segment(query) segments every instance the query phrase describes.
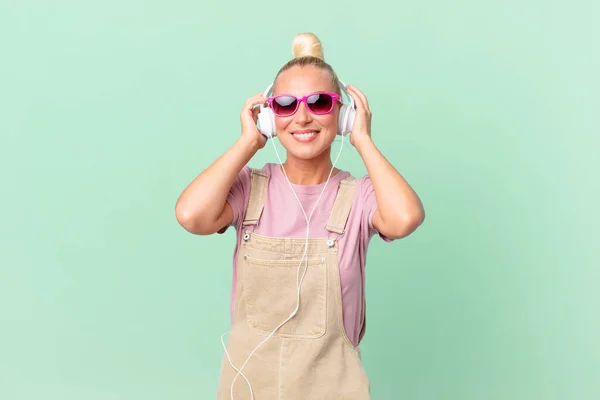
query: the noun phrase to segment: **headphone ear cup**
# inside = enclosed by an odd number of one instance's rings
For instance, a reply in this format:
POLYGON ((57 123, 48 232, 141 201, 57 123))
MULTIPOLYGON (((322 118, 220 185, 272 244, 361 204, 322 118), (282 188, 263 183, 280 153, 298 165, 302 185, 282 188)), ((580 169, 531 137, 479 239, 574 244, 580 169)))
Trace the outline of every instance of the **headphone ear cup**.
POLYGON ((338 134, 344 136, 352 131, 355 115, 355 110, 351 105, 345 104, 340 108, 338 124, 338 134))
POLYGON ((262 134, 268 138, 271 138, 276 136, 274 116, 273 111, 269 108, 262 108, 258 115, 259 130, 262 134))
POLYGON ((352 132, 353 128, 354 121, 356 112, 354 108, 350 106, 349 109, 348 114, 347 125, 347 129, 346 134, 352 132))

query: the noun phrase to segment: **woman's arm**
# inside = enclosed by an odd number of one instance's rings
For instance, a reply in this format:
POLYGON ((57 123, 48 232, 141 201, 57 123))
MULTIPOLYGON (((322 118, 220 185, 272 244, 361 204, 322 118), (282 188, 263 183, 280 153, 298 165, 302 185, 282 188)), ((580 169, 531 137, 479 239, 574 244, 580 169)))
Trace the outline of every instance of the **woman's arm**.
POLYGON ((193 180, 185 189, 176 202, 175 212, 177 220, 181 226, 191 233, 205 235, 212 234, 232 222, 233 212, 226 200, 230 189, 240 171, 260 148, 242 135, 233 146, 193 180))
POLYGON ((260 94, 247 100, 241 114, 242 134, 233 146, 229 149, 212 164, 195 178, 185 189, 179 197, 175 206, 176 219, 181 226, 191 233, 203 235, 212 234, 232 222, 233 212, 226 200, 229 192, 236 178, 242 169, 260 148, 264 147, 266 139, 258 130, 256 126, 256 117, 259 109, 252 107, 267 100, 260 94))
POLYGON ((421 225, 425 217, 423 206, 418 196, 407 182, 385 158, 377 148, 370 137, 369 138, 357 143, 356 147, 364 162, 373 186, 378 206, 373 217, 373 225, 375 229, 386 237, 396 239, 406 237, 421 225))
POLYGON ((355 87, 348 85, 347 90, 355 101, 356 109, 356 115, 353 130, 350 136, 351 143, 356 148, 364 162, 373 185, 377 203, 377 209, 373 217, 373 227, 383 235, 390 238, 402 238, 409 235, 423 223, 425 216, 424 209, 419 197, 408 183, 383 155, 376 146, 371 137, 371 115, 366 97, 355 87))

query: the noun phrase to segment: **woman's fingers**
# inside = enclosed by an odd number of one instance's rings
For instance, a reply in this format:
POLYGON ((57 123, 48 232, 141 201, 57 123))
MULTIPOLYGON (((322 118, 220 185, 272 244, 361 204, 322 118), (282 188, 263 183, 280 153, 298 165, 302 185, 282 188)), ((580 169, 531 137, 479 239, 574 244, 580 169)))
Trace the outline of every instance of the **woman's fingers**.
POLYGON ((352 93, 356 95, 360 100, 360 102, 363 108, 370 114, 371 112, 369 108, 368 100, 367 99, 365 95, 359 90, 355 87, 350 85, 347 85, 347 89, 349 93, 352 93))
POLYGON ((262 95, 264 94, 262 92, 247 99, 244 104, 243 108, 240 114, 241 121, 242 127, 242 135, 247 135, 260 137, 262 141, 264 138, 258 130, 256 125, 260 108, 255 106, 265 103, 268 99, 262 95))
POLYGON ((253 119, 256 121, 258 117, 259 112, 260 114, 260 109, 261 108, 257 107, 253 109, 252 112, 253 119))
POLYGON ((247 99, 244 105, 244 110, 251 110, 257 105, 264 104, 267 100, 268 99, 261 94, 259 94, 247 99))

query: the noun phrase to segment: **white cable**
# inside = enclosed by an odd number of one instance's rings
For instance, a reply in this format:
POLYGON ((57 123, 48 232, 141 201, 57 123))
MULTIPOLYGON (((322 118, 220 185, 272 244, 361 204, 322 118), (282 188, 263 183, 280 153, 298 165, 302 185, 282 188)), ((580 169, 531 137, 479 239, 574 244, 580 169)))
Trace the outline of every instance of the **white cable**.
POLYGON ((230 390, 230 396, 231 400, 234 400, 233 388, 238 376, 242 375, 248 384, 252 400, 254 400, 254 396, 251 385, 247 377, 242 372, 243 369, 249 361, 253 354, 282 326, 297 314, 300 304, 300 288, 308 268, 308 259, 306 259, 306 267, 302 275, 302 278, 298 282, 298 277, 302 263, 302 262, 307 254, 308 248, 309 233, 310 221, 318 203, 320 200, 326 188, 336 164, 341 154, 344 142, 344 135, 341 135, 342 137, 340 149, 321 193, 318 198, 308 218, 304 209, 298 197, 295 192, 283 166, 283 163, 276 148, 274 141, 271 139, 276 154, 285 177, 294 195, 300 206, 307 224, 307 229, 305 246, 305 250, 299 264, 297 272, 297 303, 296 307, 289 317, 277 326, 248 356, 248 357, 244 363, 239 369, 234 366, 222 337, 229 333, 229 331, 221 336, 221 342, 230 364, 237 372, 237 373, 232 382, 230 390))

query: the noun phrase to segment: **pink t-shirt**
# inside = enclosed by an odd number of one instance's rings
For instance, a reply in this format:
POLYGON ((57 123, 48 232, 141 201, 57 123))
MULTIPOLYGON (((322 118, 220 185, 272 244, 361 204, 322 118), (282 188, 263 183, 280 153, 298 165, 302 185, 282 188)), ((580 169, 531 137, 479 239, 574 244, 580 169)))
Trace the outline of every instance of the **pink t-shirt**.
MULTIPOLYGON (((365 269, 367 249, 370 240, 376 233, 386 242, 393 241, 377 232, 372 225, 372 218, 377 206, 374 190, 369 175, 358 178, 357 187, 346 226, 345 234, 339 239, 339 264, 344 325, 348 337, 356 347, 359 343, 359 337, 365 318, 365 269)), ((264 209, 259 223, 254 230, 257 234, 274 237, 299 238, 306 239, 306 220, 297 199, 292 192, 279 164, 267 163, 263 169, 270 177, 266 194, 264 209)), ((233 209, 233 225, 237 231, 237 241, 233 258, 233 282, 231 296, 231 316, 234 308, 238 252, 243 233, 242 224, 249 198, 250 184, 250 168, 245 166, 236 179, 226 199, 233 209)), ((346 171, 340 171, 331 178, 311 218, 309 233, 309 238, 327 237, 331 236, 325 227, 329 219, 340 181, 348 177, 350 173, 346 171)), ((291 184, 308 218, 323 188, 324 184, 309 186, 291 184)), ((224 234, 228 226, 218 232, 224 234)))

